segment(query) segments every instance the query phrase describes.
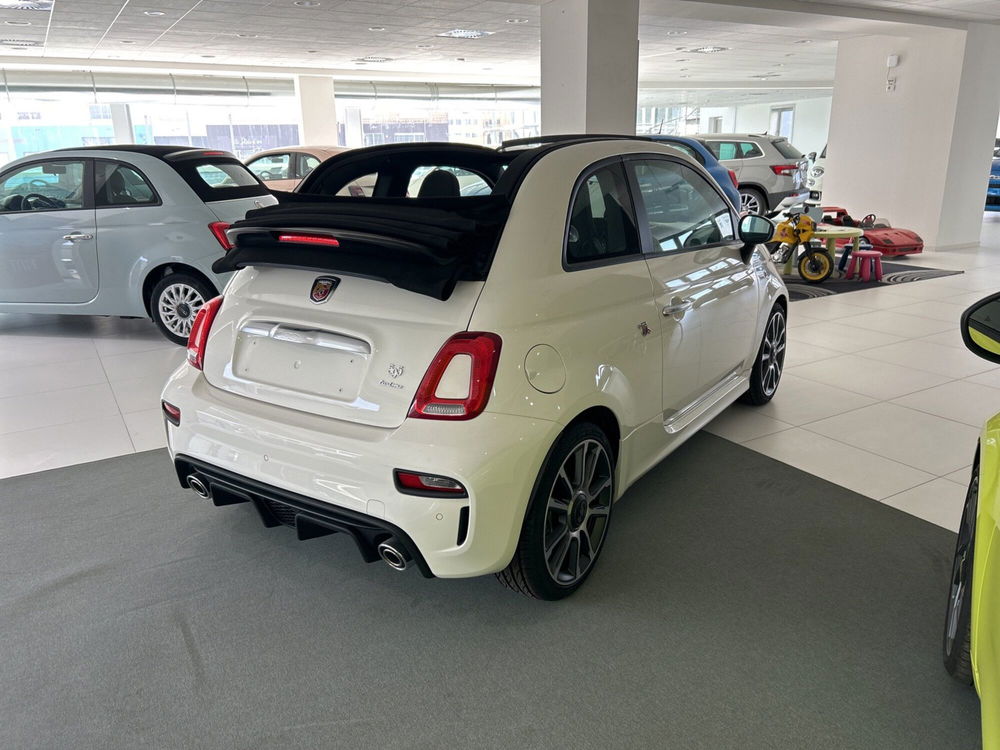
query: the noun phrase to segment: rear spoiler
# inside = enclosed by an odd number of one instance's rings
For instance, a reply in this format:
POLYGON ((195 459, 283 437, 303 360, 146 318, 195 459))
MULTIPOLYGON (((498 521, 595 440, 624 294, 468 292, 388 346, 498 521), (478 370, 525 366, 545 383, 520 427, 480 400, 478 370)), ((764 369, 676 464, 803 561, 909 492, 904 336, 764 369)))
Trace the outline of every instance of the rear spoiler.
POLYGON ((249 212, 245 220, 234 223, 227 233, 234 247, 212 265, 215 272, 224 273, 247 267, 282 267, 366 277, 389 283, 407 290, 445 300, 449 298, 459 280, 485 280, 509 207, 503 199, 493 196, 438 199, 405 199, 331 198, 318 202, 280 204, 249 212))

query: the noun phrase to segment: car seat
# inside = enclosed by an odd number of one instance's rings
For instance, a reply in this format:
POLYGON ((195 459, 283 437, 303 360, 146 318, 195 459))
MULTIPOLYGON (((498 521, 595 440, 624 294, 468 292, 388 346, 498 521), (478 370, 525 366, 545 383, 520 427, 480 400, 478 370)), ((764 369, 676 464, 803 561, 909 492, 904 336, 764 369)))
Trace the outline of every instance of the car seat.
POLYGON ((445 197, 460 197, 461 193, 459 180, 453 173, 440 169, 435 169, 426 176, 421 185, 418 194, 418 198, 445 197))

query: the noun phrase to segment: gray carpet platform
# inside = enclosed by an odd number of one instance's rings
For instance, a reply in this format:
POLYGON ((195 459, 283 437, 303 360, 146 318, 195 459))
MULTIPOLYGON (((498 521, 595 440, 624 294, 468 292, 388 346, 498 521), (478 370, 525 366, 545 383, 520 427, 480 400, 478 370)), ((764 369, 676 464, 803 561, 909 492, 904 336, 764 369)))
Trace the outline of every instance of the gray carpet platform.
POLYGON ((703 432, 648 475, 618 505, 603 560, 583 591, 561 603, 535 603, 505 590, 491 578, 436 581, 362 562, 349 539, 340 535, 299 543, 288 528, 265 529, 249 505, 214 508, 178 487, 165 451, 156 451, 0 481, 0 749, 132 748, 683 748, 976 748, 980 714, 975 692, 952 683, 941 668, 939 642, 954 534, 703 432))

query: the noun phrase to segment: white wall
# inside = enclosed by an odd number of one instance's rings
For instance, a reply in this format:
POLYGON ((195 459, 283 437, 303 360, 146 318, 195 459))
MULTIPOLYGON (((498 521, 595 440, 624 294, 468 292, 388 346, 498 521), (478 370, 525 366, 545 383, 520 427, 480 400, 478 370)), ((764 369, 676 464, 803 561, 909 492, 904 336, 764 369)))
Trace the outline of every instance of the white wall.
POLYGON ((698 133, 706 134, 710 132, 709 125, 710 118, 721 117, 722 121, 721 132, 735 132, 736 107, 731 106, 727 107, 701 107, 698 133))
POLYGON ((830 139, 824 186, 824 202, 844 206, 852 215, 877 214, 921 234, 928 246, 940 248, 978 243, 995 126, 1000 108, 1000 89, 995 82, 995 71, 1000 65, 1000 28, 971 23, 968 31, 940 29, 909 38, 876 36, 849 39, 839 42, 830 126, 830 139), (886 91, 886 57, 892 53, 900 56, 899 66, 891 71, 897 82, 893 91, 886 91))
POLYGON ((826 144, 827 139, 832 97, 822 97, 795 101, 763 103, 737 106, 735 113, 734 132, 744 133, 761 133, 769 131, 771 112, 773 108, 794 106, 793 132, 790 141, 801 151, 807 154, 812 151, 820 153, 826 144))

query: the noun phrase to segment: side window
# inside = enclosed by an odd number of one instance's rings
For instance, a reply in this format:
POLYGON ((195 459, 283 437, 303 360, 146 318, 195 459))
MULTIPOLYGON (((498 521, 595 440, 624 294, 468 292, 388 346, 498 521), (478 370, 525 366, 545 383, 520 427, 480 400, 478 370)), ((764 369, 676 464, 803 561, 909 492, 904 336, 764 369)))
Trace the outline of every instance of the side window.
POLYGON ((83 161, 60 160, 36 163, 16 170, 0 178, 0 212, 34 211, 83 208, 85 191, 84 186, 85 165, 83 161))
POLYGON ((247 166, 261 181, 280 180, 291 179, 291 153, 264 156, 249 162, 247 166))
POLYGON ((631 201, 623 169, 619 163, 599 168, 587 176, 580 184, 571 210, 566 247, 566 260, 568 264, 584 263, 641 254, 641 248, 631 206, 631 201))
POLYGON ((412 172, 406 193, 410 197, 452 197, 488 194, 492 191, 491 186, 478 174, 461 168, 449 166, 419 166, 412 172))
POLYGON ((129 166, 106 161, 98 161, 96 165, 95 184, 95 199, 97 207, 154 204, 159 202, 154 190, 141 174, 129 166))
POLYGON ((753 158, 762 156, 763 152, 757 144, 752 142, 741 142, 738 144, 740 156, 737 158, 753 158))
POLYGON ((319 159, 311 155, 305 154, 300 155, 299 177, 303 178, 309 175, 320 163, 319 159))
POLYGON ((372 197, 378 177, 377 173, 370 174, 361 176, 343 186, 336 194, 336 196, 349 197, 372 197))
POLYGON ((732 216, 726 202, 701 176, 687 166, 668 161, 650 161, 631 162, 640 192, 655 251, 670 252, 699 247, 735 239, 732 216))
POLYGON ((710 150, 717 159, 721 161, 742 158, 741 154, 736 143, 732 142, 714 141, 710 141, 706 144, 710 150))

